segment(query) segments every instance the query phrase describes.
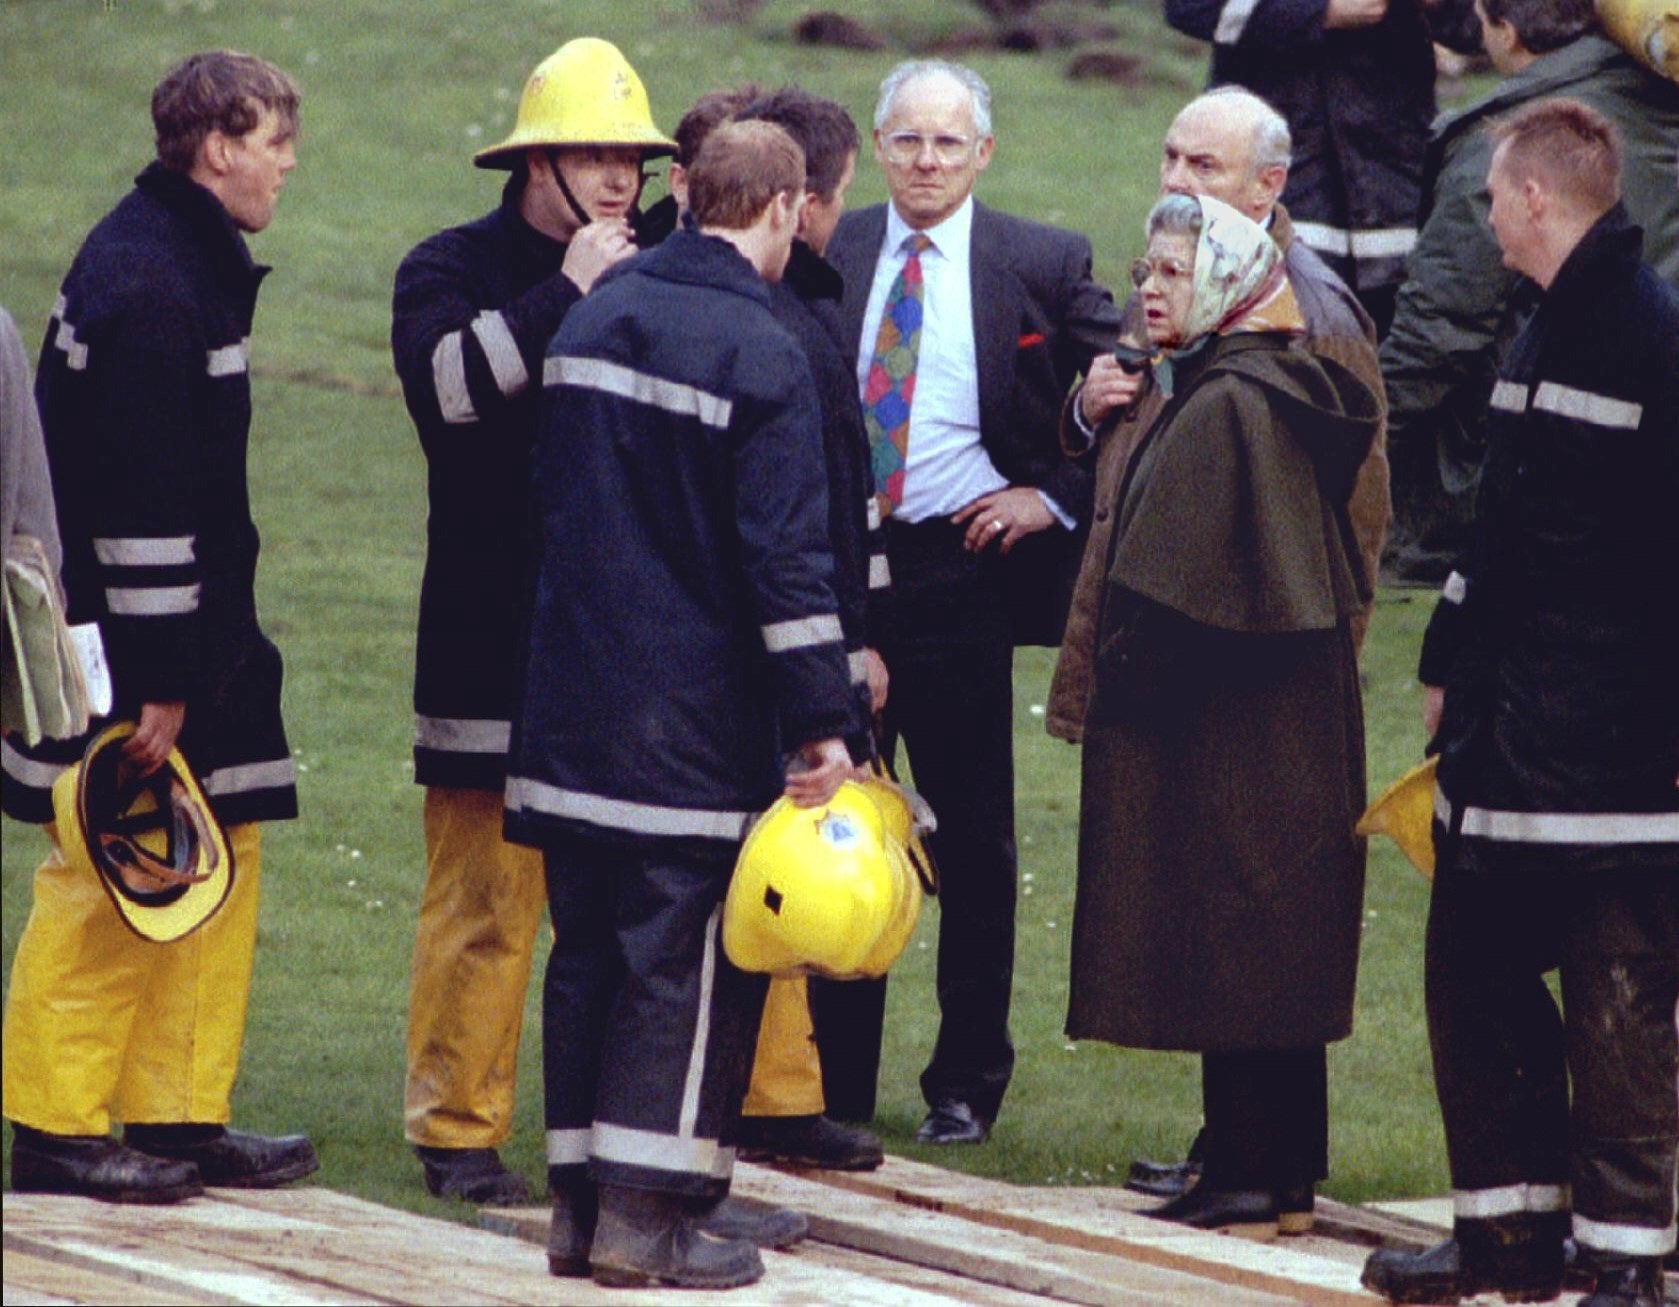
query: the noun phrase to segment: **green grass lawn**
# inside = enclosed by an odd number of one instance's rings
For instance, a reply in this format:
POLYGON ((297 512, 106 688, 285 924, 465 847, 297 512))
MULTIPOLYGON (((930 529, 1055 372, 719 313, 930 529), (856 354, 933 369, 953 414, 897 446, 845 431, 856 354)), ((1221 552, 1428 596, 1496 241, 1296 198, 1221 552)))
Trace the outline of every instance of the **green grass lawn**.
MULTIPOLYGON (((7 0, 0 18, 0 298, 33 341, 78 243, 150 156, 149 91, 169 63, 194 49, 223 45, 259 52, 297 74, 304 87, 302 161, 255 253, 278 269, 265 286, 254 339, 253 499, 264 539, 259 608, 287 659, 286 714, 299 765, 303 820, 267 828, 266 897, 237 1119, 249 1128, 308 1130, 322 1153, 321 1183, 424 1211, 455 1210, 426 1198, 400 1136, 406 975, 422 872, 419 791, 411 782, 409 682, 424 521, 423 464, 389 370, 389 283, 401 255, 424 235, 493 206, 501 176, 471 168, 469 153, 506 131, 529 67, 571 35, 602 34, 619 42, 648 83, 656 119, 666 130, 698 92, 742 79, 798 82, 843 101, 866 129, 878 79, 909 47, 976 20, 977 8, 952 0, 871 0, 847 8, 878 20, 904 48, 877 55, 798 48, 784 33, 803 5, 769 0, 747 27, 699 25, 687 0, 292 0, 7 0)), ((1014 1029, 1020 1065, 992 1145, 958 1152, 918 1150, 910 1139, 922 1111, 915 1080, 932 1040, 934 908, 894 974, 878 1123, 890 1149, 1028 1183, 1114 1183, 1132 1156, 1181 1153, 1200 1115, 1195 1059, 1068 1044, 1062 1034, 1074 865, 1078 753, 1041 729, 1052 655, 1032 649, 1017 660, 1017 743, 1022 884, 1014 1029)), ((1115 286, 1139 244, 1164 126, 1202 81, 1203 52, 1165 31, 1152 5, 1111 9, 1152 71, 1137 88, 1073 84, 1060 77, 1061 56, 975 58, 994 88, 998 151, 980 193, 996 206, 1085 229, 1095 244, 1098 274, 1115 286)), ((1331 1054, 1333 1196, 1352 1199, 1443 1191, 1446 1176, 1422 1028, 1420 955, 1425 885, 1386 843, 1372 850, 1356 1034, 1331 1054)), ((1413 669, 1428 596, 1385 592, 1365 654, 1371 785, 1381 786, 1415 760, 1421 743, 1413 669)), ((518 1130, 507 1157, 534 1179, 542 1165, 536 989, 532 990, 521 1070, 518 1130)), ((43 846, 39 832, 9 822, 4 829, 4 954, 7 967, 28 910, 30 873, 43 846)), ((865 160, 851 198, 859 205, 884 198, 879 172, 865 160)))

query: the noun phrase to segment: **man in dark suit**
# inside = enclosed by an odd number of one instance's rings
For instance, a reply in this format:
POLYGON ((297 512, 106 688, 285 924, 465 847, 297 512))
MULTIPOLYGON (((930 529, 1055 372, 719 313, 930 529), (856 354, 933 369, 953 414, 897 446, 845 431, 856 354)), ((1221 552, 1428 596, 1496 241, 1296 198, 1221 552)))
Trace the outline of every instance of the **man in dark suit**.
MULTIPOLYGON (((940 1035, 920 1083, 930 1110, 916 1137, 932 1143, 982 1143, 997 1114, 1014 1063, 1008 1021, 1013 961, 1016 880, 1012 740, 1012 650, 1015 643, 1058 643, 1092 496, 1090 466, 1063 458, 1057 439, 1058 409, 1074 379, 1116 338, 1118 319, 1111 295, 1091 279, 1091 249, 1085 237, 998 213, 972 201, 972 189, 993 155, 988 86, 967 67, 926 60, 900 65, 884 80, 875 115, 874 151, 887 179, 891 203, 844 216, 827 251, 846 281, 843 309, 869 425, 876 497, 884 516, 892 586, 877 602, 879 647, 893 678, 885 727, 905 742, 917 787, 939 817, 931 849, 943 873, 938 974, 940 1035)), ((812 987, 830 1113, 850 1119, 872 1115, 883 990, 812 987)))

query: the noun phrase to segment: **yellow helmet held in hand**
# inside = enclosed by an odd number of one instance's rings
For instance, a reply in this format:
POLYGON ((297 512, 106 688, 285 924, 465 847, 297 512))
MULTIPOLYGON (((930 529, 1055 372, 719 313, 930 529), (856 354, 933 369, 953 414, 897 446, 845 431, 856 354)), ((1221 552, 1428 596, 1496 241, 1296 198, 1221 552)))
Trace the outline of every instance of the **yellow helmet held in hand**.
POLYGON ((639 76, 615 45, 601 38, 583 37, 567 42, 536 67, 521 96, 515 124, 507 139, 474 155, 477 167, 513 169, 527 149, 596 145, 641 147, 647 156, 674 153, 676 143, 659 131, 653 122, 646 90, 639 76))
POLYGON ((1392 838, 1406 857, 1425 878, 1432 879, 1435 865, 1432 833, 1437 757, 1430 757, 1423 763, 1409 770, 1385 790, 1368 808, 1360 818, 1355 829, 1358 835, 1385 834, 1392 838))
POLYGON ((729 959, 744 970, 782 975, 813 972, 838 978, 883 976, 913 933, 921 901, 921 885, 902 841, 893 837, 879 801, 862 785, 847 780, 828 804, 800 809, 784 796, 752 828, 738 859, 724 906, 723 943, 729 959))

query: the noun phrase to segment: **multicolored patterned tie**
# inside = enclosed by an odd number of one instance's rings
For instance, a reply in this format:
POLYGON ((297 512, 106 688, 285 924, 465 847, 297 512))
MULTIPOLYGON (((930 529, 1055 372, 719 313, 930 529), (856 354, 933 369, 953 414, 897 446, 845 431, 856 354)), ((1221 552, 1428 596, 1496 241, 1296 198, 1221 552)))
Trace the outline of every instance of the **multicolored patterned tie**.
POLYGON ((906 261, 889 289, 863 394, 865 425, 869 436, 874 487, 883 517, 902 504, 910 419, 923 317, 924 289, 920 256, 932 243, 924 233, 913 233, 905 239, 906 261))

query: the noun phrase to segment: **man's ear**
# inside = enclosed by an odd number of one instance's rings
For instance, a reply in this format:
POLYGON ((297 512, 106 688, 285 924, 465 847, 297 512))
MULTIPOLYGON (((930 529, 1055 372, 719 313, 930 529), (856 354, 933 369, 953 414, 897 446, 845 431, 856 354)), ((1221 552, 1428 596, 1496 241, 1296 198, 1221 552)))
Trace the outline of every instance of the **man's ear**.
POLYGON ((668 166, 666 177, 668 190, 676 200, 679 208, 686 209, 688 205, 688 185, 685 167, 673 160, 668 166))
POLYGON ((197 158, 200 165, 214 176, 223 176, 231 169, 233 140, 224 132, 218 128, 210 131, 201 142, 197 158))
POLYGON ((1256 175, 1256 180, 1268 202, 1265 207, 1268 209, 1275 204, 1286 184, 1288 172, 1287 167, 1281 164, 1270 164, 1259 169, 1256 175))

